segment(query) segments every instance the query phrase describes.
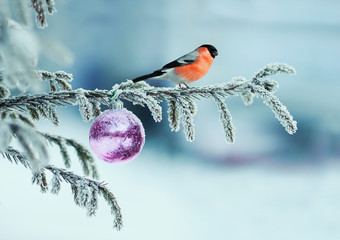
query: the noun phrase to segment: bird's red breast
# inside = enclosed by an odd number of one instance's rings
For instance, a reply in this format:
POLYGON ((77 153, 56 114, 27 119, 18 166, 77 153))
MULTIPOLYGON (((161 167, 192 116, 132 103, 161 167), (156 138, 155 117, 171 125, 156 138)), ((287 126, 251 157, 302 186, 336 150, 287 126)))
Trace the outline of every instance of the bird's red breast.
POLYGON ((208 71, 214 59, 206 47, 201 47, 197 49, 197 51, 199 55, 194 63, 183 66, 175 67, 174 71, 175 70, 176 74, 186 79, 189 83, 197 80, 203 77, 208 71))

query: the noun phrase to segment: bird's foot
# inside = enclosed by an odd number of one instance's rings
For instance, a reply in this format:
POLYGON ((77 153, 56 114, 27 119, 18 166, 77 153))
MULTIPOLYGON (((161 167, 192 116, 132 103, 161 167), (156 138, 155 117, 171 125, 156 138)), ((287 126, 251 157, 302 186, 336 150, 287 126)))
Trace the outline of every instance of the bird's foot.
POLYGON ((179 86, 181 89, 190 88, 186 83, 180 83, 179 86), (184 84, 185 87, 183 87, 184 84), (183 84, 183 85, 182 86, 182 84, 183 84))

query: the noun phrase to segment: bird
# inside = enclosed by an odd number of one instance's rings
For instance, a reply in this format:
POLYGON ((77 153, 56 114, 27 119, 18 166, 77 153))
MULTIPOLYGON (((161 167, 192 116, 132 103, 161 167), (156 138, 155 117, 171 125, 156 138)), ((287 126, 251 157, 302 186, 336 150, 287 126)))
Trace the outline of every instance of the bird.
POLYGON ((198 80, 204 76, 208 71, 214 59, 218 54, 217 49, 213 46, 209 44, 203 44, 194 50, 171 62, 165 65, 160 69, 148 74, 135 78, 132 80, 134 83, 145 80, 150 79, 159 79, 168 80, 182 87, 182 84, 189 88, 187 84, 198 80))

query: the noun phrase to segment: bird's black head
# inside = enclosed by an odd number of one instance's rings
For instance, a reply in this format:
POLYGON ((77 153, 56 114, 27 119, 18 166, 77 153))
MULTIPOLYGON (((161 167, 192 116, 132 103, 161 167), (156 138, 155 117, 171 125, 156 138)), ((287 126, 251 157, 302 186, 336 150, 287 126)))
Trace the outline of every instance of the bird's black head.
POLYGON ((203 44, 205 45, 201 45, 200 47, 204 47, 207 48, 213 58, 218 55, 218 53, 217 49, 213 46, 208 44, 203 44))

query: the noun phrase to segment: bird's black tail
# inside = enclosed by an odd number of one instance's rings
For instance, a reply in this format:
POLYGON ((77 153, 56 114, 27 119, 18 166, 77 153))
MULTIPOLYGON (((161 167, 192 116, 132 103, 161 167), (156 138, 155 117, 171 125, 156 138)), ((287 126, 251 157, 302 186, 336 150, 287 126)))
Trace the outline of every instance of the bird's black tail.
POLYGON ((144 75, 136 78, 132 80, 134 83, 144 80, 149 79, 155 77, 161 76, 164 72, 160 71, 162 70, 159 70, 155 71, 153 73, 144 75))

